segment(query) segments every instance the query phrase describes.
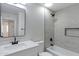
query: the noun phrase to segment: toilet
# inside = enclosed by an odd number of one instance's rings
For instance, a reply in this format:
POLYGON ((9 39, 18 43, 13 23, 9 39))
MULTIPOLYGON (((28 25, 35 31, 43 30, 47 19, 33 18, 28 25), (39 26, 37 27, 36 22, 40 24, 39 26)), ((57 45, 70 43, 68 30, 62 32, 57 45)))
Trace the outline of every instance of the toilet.
POLYGON ((44 41, 38 41, 40 42, 35 42, 39 44, 39 49, 38 47, 39 52, 38 55, 41 56, 52 56, 52 54, 48 52, 44 52, 44 41))
POLYGON ((43 52, 39 53, 39 56, 52 56, 52 54, 48 52, 43 52))

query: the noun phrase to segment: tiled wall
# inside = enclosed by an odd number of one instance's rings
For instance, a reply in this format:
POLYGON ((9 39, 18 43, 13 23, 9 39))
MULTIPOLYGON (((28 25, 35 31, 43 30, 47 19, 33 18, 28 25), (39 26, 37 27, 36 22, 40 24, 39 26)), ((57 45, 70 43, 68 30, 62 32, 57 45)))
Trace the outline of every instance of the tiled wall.
POLYGON ((64 35, 65 33, 65 29, 63 28, 79 28, 79 4, 74 4, 76 5, 73 5, 64 9, 61 10, 56 13, 56 18, 55 16, 56 20, 55 24, 55 28, 54 31, 55 29, 55 33, 54 36, 55 34, 54 40, 55 38, 55 44, 66 49, 68 49, 75 52, 79 53, 79 37, 69 37, 64 35))
POLYGON ((49 47, 51 45, 49 44, 53 42, 50 42, 50 38, 55 39, 53 38, 54 34, 54 17, 51 16, 51 13, 54 13, 49 10, 45 8, 44 12, 45 10, 44 21, 44 35, 45 39, 44 37, 45 41, 44 39, 45 43, 45 48, 49 47))

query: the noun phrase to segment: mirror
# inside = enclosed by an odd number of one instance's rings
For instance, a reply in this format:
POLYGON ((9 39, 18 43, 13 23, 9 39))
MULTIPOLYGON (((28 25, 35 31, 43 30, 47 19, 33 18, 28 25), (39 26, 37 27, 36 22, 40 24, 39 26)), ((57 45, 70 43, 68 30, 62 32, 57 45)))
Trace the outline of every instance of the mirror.
POLYGON ((26 20, 25 22, 26 17, 25 19, 26 15, 25 13, 26 13, 24 9, 18 7, 5 3, 1 3, 0 5, 1 5, 0 9, 1 7, 1 13, 0 18, 1 16, 1 23, 0 21, 1 26, 0 29, 1 27, 0 32, 1 32, 0 36, 3 37, 12 37, 16 36, 17 37, 26 35, 25 34, 26 26, 25 28, 26 20))

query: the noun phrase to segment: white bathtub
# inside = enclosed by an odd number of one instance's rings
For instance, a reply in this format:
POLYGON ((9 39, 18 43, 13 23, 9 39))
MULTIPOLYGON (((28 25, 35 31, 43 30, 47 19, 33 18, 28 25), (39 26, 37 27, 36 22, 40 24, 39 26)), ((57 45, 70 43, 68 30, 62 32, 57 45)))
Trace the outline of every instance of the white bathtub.
POLYGON ((51 53, 55 56, 79 56, 79 54, 68 50, 60 47, 56 45, 52 46, 51 46, 48 48, 46 50, 51 53))

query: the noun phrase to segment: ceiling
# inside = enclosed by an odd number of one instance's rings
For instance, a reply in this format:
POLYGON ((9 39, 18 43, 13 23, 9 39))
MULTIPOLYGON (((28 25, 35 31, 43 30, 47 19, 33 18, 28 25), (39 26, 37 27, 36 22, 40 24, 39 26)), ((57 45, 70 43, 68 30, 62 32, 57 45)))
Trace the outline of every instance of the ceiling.
MULTIPOLYGON (((70 6, 76 4, 76 3, 52 3, 53 4, 51 7, 47 7, 47 8, 49 8, 50 10, 52 10, 52 11, 58 11, 65 8, 70 6)), ((28 3, 28 4, 26 4, 26 7, 29 4, 29 5, 32 5, 35 4, 35 5, 38 5, 39 4, 43 6, 46 7, 44 6, 45 3, 28 3)), ((47 4, 47 3, 46 4, 47 4)))
POLYGON ((17 14, 20 12, 24 12, 24 9, 16 7, 13 5, 5 3, 2 3, 1 6, 1 12, 6 12, 10 13, 17 14))
POLYGON ((57 11, 65 8, 75 4, 76 3, 52 3, 54 4, 50 7, 47 7, 53 11, 57 11))

